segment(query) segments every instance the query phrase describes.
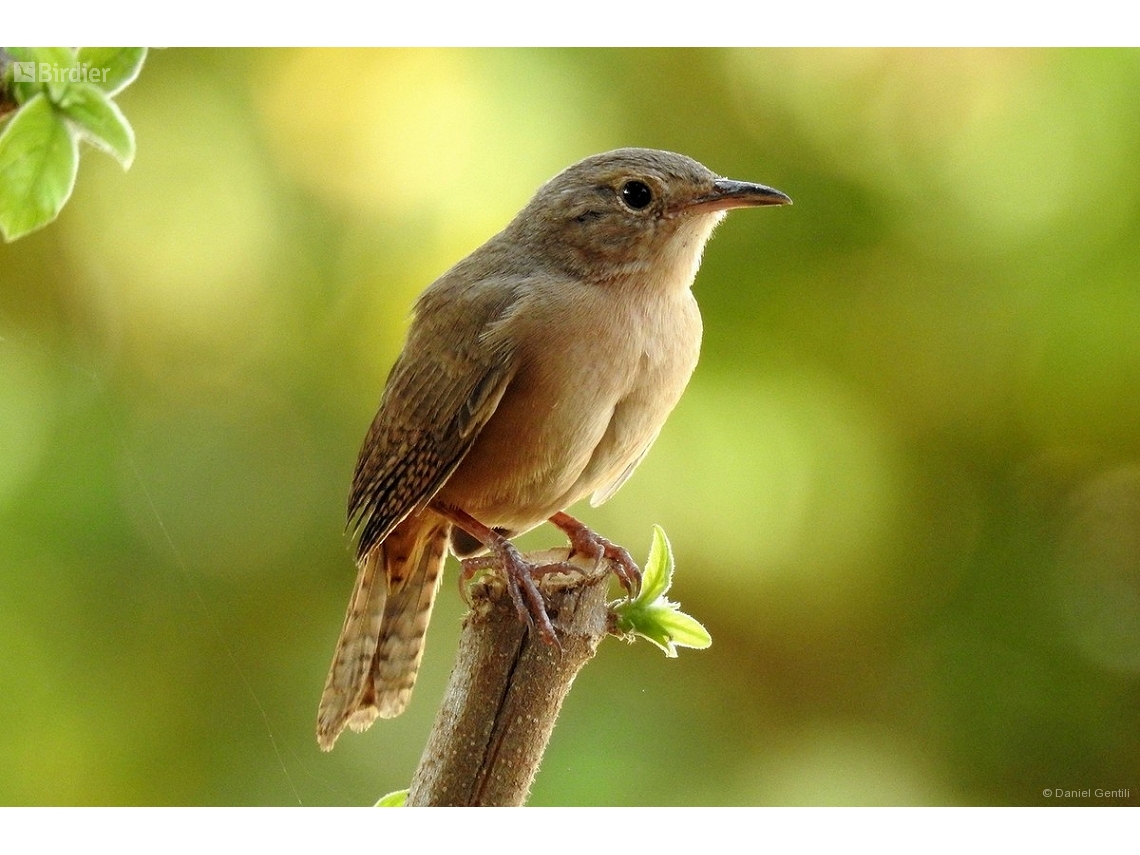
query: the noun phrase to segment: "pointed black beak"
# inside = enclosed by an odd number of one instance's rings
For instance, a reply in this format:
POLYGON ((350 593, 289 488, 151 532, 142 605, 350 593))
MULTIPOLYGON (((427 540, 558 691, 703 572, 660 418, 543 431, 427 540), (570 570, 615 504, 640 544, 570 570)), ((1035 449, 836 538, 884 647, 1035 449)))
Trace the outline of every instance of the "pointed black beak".
POLYGON ((743 207, 754 207, 792 204, 792 200, 785 194, 778 190, 764 185, 721 178, 717 178, 713 183, 712 190, 694 198, 679 207, 684 213, 709 213, 743 207))

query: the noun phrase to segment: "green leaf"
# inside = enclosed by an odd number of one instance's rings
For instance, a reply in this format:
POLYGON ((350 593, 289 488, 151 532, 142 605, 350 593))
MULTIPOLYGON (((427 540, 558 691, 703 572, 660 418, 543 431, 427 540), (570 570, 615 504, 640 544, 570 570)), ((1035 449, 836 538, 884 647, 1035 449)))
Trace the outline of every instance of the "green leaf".
POLYGON ((65 92, 68 85, 66 77, 70 69, 76 65, 76 53, 67 47, 44 48, 12 47, 6 49, 13 63, 8 72, 13 77, 12 91, 18 103, 27 103, 38 93, 45 92, 54 103, 65 92), (22 68, 17 68, 16 63, 24 64, 22 68), (17 80, 17 70, 22 72, 17 80))
POLYGON ((647 607, 629 615, 629 619, 627 633, 634 636, 639 636, 647 640, 662 650, 668 658, 676 658, 677 654, 670 635, 666 629, 658 619, 657 611, 661 611, 654 607, 647 607))
POLYGON ((68 69, 78 64, 76 53, 73 49, 66 47, 11 47, 5 49, 13 62, 31 62, 39 65, 44 63, 57 66, 62 69, 68 69))
POLYGON ((42 227, 53 220, 72 192, 78 164, 77 141, 62 117, 54 110, 44 94, 38 94, 19 109, 0 136, 0 233, 9 241, 42 227))
POLYGON ((711 644, 711 636, 700 623, 690 616, 679 611, 679 606, 664 596, 671 586, 674 564, 670 545, 664 532, 659 526, 655 526, 648 560, 643 571, 641 591, 635 600, 620 600, 610 604, 616 630, 627 636, 640 636, 661 648, 667 657, 677 657, 677 646, 705 649, 711 644))
POLYGON ((628 626, 626 632, 646 639, 658 647, 670 658, 676 658, 678 646, 702 649, 711 646, 711 636, 700 623, 690 616, 679 611, 677 605, 663 598, 656 603, 644 606, 628 615, 628 626))
POLYGON ((63 114, 75 124, 82 136, 94 145, 115 157, 125 170, 129 169, 135 154, 135 139, 133 130, 119 108, 102 89, 88 83, 72 84, 60 106, 63 114))
POLYGON ((41 47, 39 48, 7 48, 8 52, 15 62, 34 63, 35 86, 40 90, 46 92, 53 103, 58 103, 73 81, 74 71, 78 65, 77 55, 73 49, 65 47, 41 47))
POLYGON ((648 602, 653 602, 664 594, 670 587, 674 568, 671 547, 662 527, 654 525, 649 555, 643 571, 642 584, 639 599, 648 602))
POLYGON ((673 608, 663 609, 655 614, 658 624, 671 640, 671 645, 697 649, 707 649, 711 644, 711 637, 707 630, 696 620, 690 616, 679 611, 675 604, 670 604, 673 608))
POLYGON ((375 807, 401 807, 405 806, 409 790, 405 789, 392 792, 382 797, 375 805, 375 807))
POLYGON ((139 74, 147 54, 147 48, 129 48, 85 47, 79 49, 78 60, 81 66, 88 66, 89 83, 97 86, 110 96, 116 94, 133 82, 139 74), (101 71, 96 81, 94 70, 101 71))

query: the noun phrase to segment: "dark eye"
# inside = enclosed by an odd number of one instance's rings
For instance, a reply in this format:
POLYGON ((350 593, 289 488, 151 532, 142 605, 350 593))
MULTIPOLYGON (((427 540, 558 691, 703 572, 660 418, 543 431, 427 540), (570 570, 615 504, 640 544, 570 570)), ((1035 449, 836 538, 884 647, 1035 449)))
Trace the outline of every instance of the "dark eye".
POLYGON ((653 196, 651 189, 643 181, 633 180, 625 183, 621 188, 621 196, 626 205, 632 209, 637 210, 643 209, 652 202, 653 196))

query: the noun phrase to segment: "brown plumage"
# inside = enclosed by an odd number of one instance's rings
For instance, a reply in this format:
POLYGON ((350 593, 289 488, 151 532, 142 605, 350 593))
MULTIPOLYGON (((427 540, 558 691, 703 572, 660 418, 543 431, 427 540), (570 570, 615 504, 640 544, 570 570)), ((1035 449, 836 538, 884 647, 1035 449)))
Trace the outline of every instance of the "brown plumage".
POLYGON ((448 543, 461 558, 485 548, 502 562, 519 610, 548 641, 555 641, 537 592, 509 538, 549 519, 571 535, 572 547, 609 555, 630 569, 622 581, 636 585, 636 569, 625 553, 560 512, 588 494, 597 505, 617 491, 646 453, 696 366, 701 336, 700 315, 690 290, 705 243, 727 208, 787 204, 788 197, 765 186, 722 179, 689 157, 655 150, 623 149, 584 159, 547 182, 507 228, 448 271, 419 297, 404 348, 391 372, 380 406, 362 447, 349 499, 349 521, 358 528, 358 576, 320 705, 317 741, 328 751, 345 726, 363 731, 375 718, 399 715, 410 696, 448 543))

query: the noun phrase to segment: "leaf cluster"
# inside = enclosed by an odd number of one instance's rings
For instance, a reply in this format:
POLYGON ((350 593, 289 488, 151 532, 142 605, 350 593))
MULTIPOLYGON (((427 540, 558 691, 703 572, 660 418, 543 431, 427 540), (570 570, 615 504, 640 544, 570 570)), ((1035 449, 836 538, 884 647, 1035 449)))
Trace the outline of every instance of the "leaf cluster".
POLYGON ((641 588, 636 599, 613 602, 610 608, 615 633, 629 637, 640 636, 655 644, 670 658, 677 657, 677 646, 704 649, 711 645, 711 636, 697 620, 679 610, 679 604, 671 601, 665 596, 672 584, 674 562, 670 544, 663 530, 655 525, 648 559, 644 568, 641 588))
POLYGON ((0 136, 0 233, 8 242, 52 222, 72 193, 78 169, 78 144, 81 139, 113 156, 127 170, 135 156, 135 138, 133 130, 113 98, 136 78, 146 57, 146 48, 5 48, 7 61, 0 75, 0 101, 11 109, 0 136))

